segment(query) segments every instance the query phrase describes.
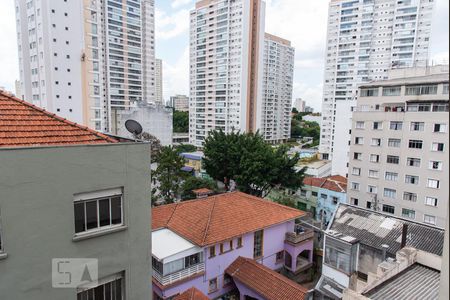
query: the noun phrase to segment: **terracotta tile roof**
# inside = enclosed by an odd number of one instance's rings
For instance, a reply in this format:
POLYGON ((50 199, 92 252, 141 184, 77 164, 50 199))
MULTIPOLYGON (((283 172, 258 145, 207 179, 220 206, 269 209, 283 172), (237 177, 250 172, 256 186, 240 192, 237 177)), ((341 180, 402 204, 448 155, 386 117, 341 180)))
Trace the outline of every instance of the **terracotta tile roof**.
POLYGON ((235 237, 264 228, 298 218, 306 214, 304 212, 240 192, 233 192, 190 201, 156 207, 152 209, 152 230, 163 228, 167 228, 175 232, 184 238, 199 246, 205 246, 228 240, 235 237))
POLYGON ((191 191, 195 194, 208 194, 213 193, 213 191, 209 189, 205 188, 202 188, 200 189, 193 190, 191 191))
POLYGON ((224 271, 235 280, 240 282, 267 300, 301 300, 305 299, 308 292, 306 288, 294 282, 280 274, 262 265, 251 259, 239 257, 224 271))
POLYGON ((194 287, 191 288, 183 293, 175 297, 173 300, 209 300, 209 298, 200 291, 194 287))
POLYGON ((112 138, 83 126, 74 123, 10 95, 5 92, 0 90, 0 147, 23 147, 47 145, 63 145, 84 144, 117 143, 118 141, 112 138))
POLYGON ((332 176, 323 178, 316 178, 308 177, 304 179, 303 183, 306 185, 322 188, 338 192, 345 193, 346 193, 347 187, 347 178, 344 177, 339 175, 334 175, 336 176, 332 176))

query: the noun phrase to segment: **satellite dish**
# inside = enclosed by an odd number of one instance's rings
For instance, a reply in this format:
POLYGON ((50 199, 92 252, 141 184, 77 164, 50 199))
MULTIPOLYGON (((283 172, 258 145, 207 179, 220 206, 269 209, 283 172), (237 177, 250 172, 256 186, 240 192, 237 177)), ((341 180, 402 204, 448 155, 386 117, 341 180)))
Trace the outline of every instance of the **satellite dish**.
POLYGON ((143 129, 140 123, 134 120, 130 119, 125 122, 125 126, 128 131, 136 137, 142 133, 143 131, 143 129))

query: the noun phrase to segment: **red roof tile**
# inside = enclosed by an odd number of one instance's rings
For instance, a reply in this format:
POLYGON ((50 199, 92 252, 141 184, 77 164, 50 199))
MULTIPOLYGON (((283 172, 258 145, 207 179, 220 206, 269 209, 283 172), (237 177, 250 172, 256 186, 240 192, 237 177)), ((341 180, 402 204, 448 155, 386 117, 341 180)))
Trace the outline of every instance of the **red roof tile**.
POLYGON ((240 282, 261 296, 268 300, 302 300, 306 298, 307 290, 306 288, 294 282, 280 274, 266 267, 251 259, 239 257, 224 271, 235 280, 240 282))
POLYGON ((183 293, 175 297, 174 300, 209 300, 209 298, 200 291, 194 287, 191 288, 183 293))
POLYGON ((332 176, 323 178, 316 178, 308 177, 304 179, 303 184, 306 185, 323 188, 326 189, 338 192, 345 193, 347 189, 347 178, 344 177, 339 175, 334 175, 336 176, 332 176))
POLYGON ((240 192, 229 193, 212 196, 207 198, 156 207, 152 209, 152 229, 168 228, 193 243, 200 246, 205 246, 215 244, 251 232, 301 217, 306 214, 304 212, 240 192))
POLYGON ((193 190, 191 191, 195 194, 208 194, 213 193, 213 191, 207 188, 202 188, 193 190))
POLYGON ((113 143, 119 142, 117 140, 78 124, 74 123, 10 95, 5 92, 0 90, 0 147, 23 147, 47 145, 63 145, 86 144, 113 143))

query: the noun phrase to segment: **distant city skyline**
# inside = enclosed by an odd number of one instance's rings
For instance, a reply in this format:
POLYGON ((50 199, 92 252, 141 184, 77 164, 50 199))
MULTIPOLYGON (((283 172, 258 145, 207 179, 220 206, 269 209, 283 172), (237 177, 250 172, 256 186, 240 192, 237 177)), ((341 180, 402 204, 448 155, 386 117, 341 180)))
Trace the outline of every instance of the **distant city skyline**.
MULTIPOLYGON (((266 31, 283 37, 290 40, 296 49, 293 98, 301 98, 317 111, 321 111, 323 73, 327 18, 329 0, 319 0, 306 2, 295 0, 266 0, 267 7, 266 14, 266 31)), ((169 100, 170 96, 189 93, 189 12, 194 6, 195 0, 178 0, 168 1, 156 0, 156 56, 163 60, 164 76, 163 80, 165 101, 169 100)), ((19 68, 16 39, 16 32, 14 14, 14 0, 7 0, 0 4, 0 34, 4 42, 0 48, 0 61, 2 68, 0 75, 0 86, 10 91, 15 92, 15 80, 19 78, 19 68)), ((449 53, 448 39, 449 29, 449 2, 445 0, 437 0, 431 40, 430 59, 436 62, 448 61, 449 53)))

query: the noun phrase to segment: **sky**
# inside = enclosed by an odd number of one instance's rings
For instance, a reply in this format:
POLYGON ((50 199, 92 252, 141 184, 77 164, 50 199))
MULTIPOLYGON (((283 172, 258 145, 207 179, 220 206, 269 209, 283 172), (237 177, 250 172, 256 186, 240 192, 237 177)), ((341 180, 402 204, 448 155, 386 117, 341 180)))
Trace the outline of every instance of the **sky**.
MULTIPOLYGON (((316 110, 321 110, 324 61, 324 53, 326 46, 326 31, 328 6, 329 0, 266 0, 266 32, 277 35, 291 41, 296 50, 293 98, 301 98, 316 110)), ((170 96, 177 94, 188 94, 189 90, 189 12, 194 6, 195 0, 155 0, 156 6, 156 56, 163 60, 163 81, 164 97, 167 101, 170 96)), ((14 0, 0 0, 0 35, 1 39, 0 50, 0 87, 4 87, 8 90, 14 91, 14 81, 19 78, 14 7, 14 0)), ((449 0, 436 0, 436 5, 433 21, 431 41, 430 59, 437 63, 449 62, 449 0)))

